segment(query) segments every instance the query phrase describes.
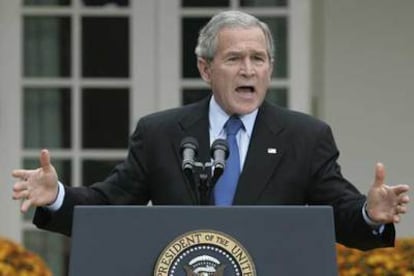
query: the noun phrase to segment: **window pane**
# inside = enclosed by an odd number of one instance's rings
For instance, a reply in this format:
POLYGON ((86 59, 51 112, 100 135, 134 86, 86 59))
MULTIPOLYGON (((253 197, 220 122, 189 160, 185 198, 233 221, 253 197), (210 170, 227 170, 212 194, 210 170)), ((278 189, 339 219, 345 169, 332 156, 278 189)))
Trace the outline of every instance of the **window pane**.
POLYGON ((71 41, 70 30, 70 17, 43 17, 25 16, 23 24, 23 73, 25 77, 68 77, 71 71, 70 56, 71 41))
POLYGON ((66 6, 71 5, 71 1, 69 0, 24 0, 24 5, 29 6, 66 6))
POLYGON ((270 90, 269 88, 266 96, 266 100, 283 107, 288 107, 288 90, 285 88, 271 88, 270 90))
POLYGON ((271 31, 274 39, 275 49, 275 56, 274 67, 272 77, 281 78, 288 78, 288 62, 287 41, 288 37, 287 36, 287 17, 262 17, 259 19, 268 24, 271 31))
POLYGON ((287 6, 287 0, 240 0, 240 5, 243 7, 252 7, 271 6, 287 6))
POLYGON ((110 5, 125 6, 129 6, 129 0, 84 0, 82 1, 85 6, 101 6, 110 5))
MULTIPOLYGON (((71 164, 70 160, 66 160, 58 159, 53 158, 53 150, 51 153, 52 157, 51 161, 57 172, 59 179, 59 181, 63 183, 65 185, 70 186, 72 185, 71 170, 71 164)), ((39 163, 39 159, 27 158, 26 157, 23 161, 23 168, 28 169, 35 169, 39 168, 40 164, 39 163)), ((28 212, 24 213, 23 216, 24 220, 29 221, 31 221, 33 217, 35 212, 35 208, 31 208, 28 212)))
POLYGON ((204 17, 202 18, 183 18, 182 21, 182 59, 183 57, 182 66, 182 76, 185 78, 200 78, 199 73, 197 67, 197 61, 196 56, 194 52, 197 42, 198 34, 200 29, 209 21, 210 17, 204 17))
POLYGON ((66 237, 62 235, 49 232, 34 230, 26 230, 23 234, 23 242, 25 247, 29 250, 36 253, 41 256, 51 270, 54 275, 58 276, 63 275, 67 275, 68 271, 70 240, 66 237))
POLYGON ((115 166, 121 162, 121 160, 84 160, 83 163, 83 170, 82 168, 83 173, 82 182, 84 186, 88 186, 96 182, 102 181, 105 180, 115 166))
POLYGON ((24 148, 69 148, 71 144, 71 126, 70 113, 71 107, 70 90, 67 88, 25 88, 23 98, 23 116, 24 148))
POLYGON ((128 144, 129 128, 129 93, 128 89, 101 89, 89 88, 87 89, 83 89, 82 98, 82 135, 83 133, 82 142, 83 148, 126 148, 128 144))
POLYGON ((129 77, 129 21, 127 17, 112 17, 108 18, 100 17, 84 17, 82 20, 82 73, 83 77, 129 77))
POLYGON ((201 100, 202 99, 211 95, 211 90, 207 89, 184 89, 182 95, 182 105, 185 105, 193 103, 201 100))
POLYGON ((206 1, 194 0, 182 0, 181 2, 181 6, 184 7, 225 7, 229 6, 229 0, 210 0, 206 1))

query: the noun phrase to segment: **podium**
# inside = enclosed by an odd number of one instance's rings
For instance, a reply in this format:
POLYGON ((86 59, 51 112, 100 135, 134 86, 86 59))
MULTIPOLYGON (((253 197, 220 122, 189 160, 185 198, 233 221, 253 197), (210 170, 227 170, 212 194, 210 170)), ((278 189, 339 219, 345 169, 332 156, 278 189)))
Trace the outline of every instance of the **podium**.
POLYGON ((226 207, 204 206, 76 206, 74 215, 69 275, 73 276, 100 275, 145 276, 149 275, 162 276, 188 275, 246 276, 309 275, 327 276, 337 275, 333 212, 331 207, 325 206, 238 206, 226 207))

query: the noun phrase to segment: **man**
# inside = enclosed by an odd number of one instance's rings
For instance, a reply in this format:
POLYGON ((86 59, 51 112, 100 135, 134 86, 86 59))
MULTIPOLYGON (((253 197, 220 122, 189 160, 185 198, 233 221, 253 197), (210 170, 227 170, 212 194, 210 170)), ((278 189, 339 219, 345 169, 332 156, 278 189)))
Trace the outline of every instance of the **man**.
POLYGON ((146 204, 151 200, 154 205, 191 205, 197 203, 191 186, 181 169, 180 143, 184 137, 195 137, 199 143, 198 159, 202 162, 210 162, 209 145, 218 138, 231 137, 227 121, 237 120, 238 127, 235 132, 236 148, 231 151, 229 159, 240 172, 229 178, 230 169, 226 169, 215 187, 212 200, 216 205, 318 205, 325 204, 333 206, 337 241, 351 247, 366 249, 393 245, 395 236, 393 223, 399 222, 401 215, 407 211, 409 185, 387 186, 384 182, 385 171, 382 164, 376 164, 375 179, 366 198, 355 187, 342 177, 337 160, 339 154, 329 126, 322 122, 307 115, 274 106, 264 100, 270 82, 273 65, 273 41, 268 27, 256 18, 238 11, 227 11, 214 16, 201 31, 196 49, 198 68, 201 76, 211 87, 213 97, 191 105, 157 113, 141 118, 131 138, 127 159, 115 168, 108 178, 89 187, 71 188, 58 183, 58 178, 47 150, 42 150, 40 158, 41 167, 36 170, 15 170, 12 175, 20 180, 13 185, 13 199, 23 199, 21 210, 25 212, 32 206, 37 206, 34 222, 38 227, 70 235, 73 211, 73 206, 80 204, 146 204), (234 186, 227 185, 236 179, 234 186))

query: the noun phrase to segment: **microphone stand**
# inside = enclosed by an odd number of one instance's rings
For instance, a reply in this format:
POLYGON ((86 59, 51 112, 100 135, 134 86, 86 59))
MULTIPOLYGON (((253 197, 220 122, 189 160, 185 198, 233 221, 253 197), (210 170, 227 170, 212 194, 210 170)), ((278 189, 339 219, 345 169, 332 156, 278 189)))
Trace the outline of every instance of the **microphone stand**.
POLYGON ((197 154, 198 147, 198 143, 196 139, 192 137, 186 137, 181 141, 180 149, 183 159, 182 164, 182 168, 185 176, 190 183, 196 197, 197 203, 200 205, 210 205, 211 192, 220 176, 222 175, 224 168, 224 162, 227 158, 229 153, 228 150, 228 146, 226 140, 222 139, 216 139, 213 143, 211 149, 211 155, 215 162, 205 162, 207 163, 198 162, 194 160, 197 154), (211 174, 214 167, 213 175, 211 174))
POLYGON ((213 162, 200 163, 202 162, 194 162, 192 178, 190 181, 195 189, 197 200, 199 205, 210 205, 211 193, 217 181, 218 176, 211 176, 212 166, 213 168, 213 162))

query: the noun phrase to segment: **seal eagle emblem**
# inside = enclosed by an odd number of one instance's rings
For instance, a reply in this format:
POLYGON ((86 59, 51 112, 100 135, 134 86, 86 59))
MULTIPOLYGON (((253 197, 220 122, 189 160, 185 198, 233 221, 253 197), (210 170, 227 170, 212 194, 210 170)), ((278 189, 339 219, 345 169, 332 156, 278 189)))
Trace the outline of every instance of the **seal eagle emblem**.
POLYGON ((186 276, 223 276, 225 265, 221 265, 219 261, 215 258, 207 255, 201 255, 203 256, 198 256, 191 260, 188 265, 183 266, 186 273, 186 276))
POLYGON ((197 230, 183 234, 172 241, 162 252, 159 256, 154 269, 154 276, 242 276, 247 275, 252 276, 256 276, 256 270, 252 259, 244 247, 234 238, 224 233, 213 230, 197 230))

